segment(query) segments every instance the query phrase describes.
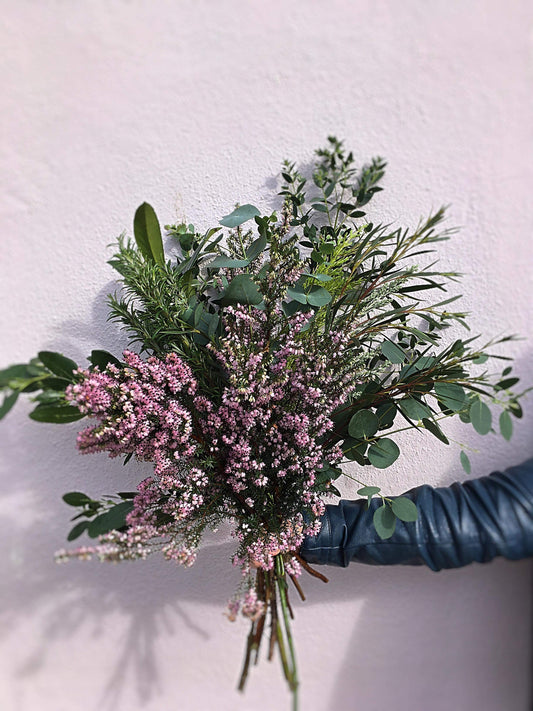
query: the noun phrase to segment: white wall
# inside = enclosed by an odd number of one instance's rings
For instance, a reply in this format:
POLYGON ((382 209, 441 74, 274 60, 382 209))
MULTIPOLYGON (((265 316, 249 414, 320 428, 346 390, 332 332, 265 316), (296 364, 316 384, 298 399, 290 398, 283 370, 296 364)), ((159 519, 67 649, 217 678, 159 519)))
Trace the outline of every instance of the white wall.
MULTIPOLYGON (((280 162, 285 156, 305 163, 330 132, 344 138, 361 162, 378 153, 390 160, 386 188, 373 209, 375 217, 410 224, 442 203, 451 203, 450 223, 462 225, 461 234, 442 248, 442 262, 467 274, 461 291, 476 330, 492 336, 513 331, 528 337, 531 316, 532 52, 533 7, 525 0, 284 1, 130 0, 2 0, 0 119, 4 135, 0 205, 2 225, 1 300, 2 364, 26 360, 42 348, 60 350, 80 360, 95 346, 120 352, 125 340, 105 319, 104 297, 113 287, 106 246, 131 225, 135 207, 147 199, 165 223, 185 218, 206 229, 241 200, 271 210, 280 162)), ((289 706, 277 664, 254 668, 245 697, 234 691, 247 626, 228 623, 221 613, 238 577, 227 562, 233 548, 223 532, 213 538, 190 571, 157 561, 113 567, 94 564, 54 565, 51 554, 64 543, 69 512, 59 499, 65 490, 79 489, 96 494, 134 484, 147 468, 124 467, 103 457, 78 457, 74 445, 76 426, 55 427, 31 422, 24 403, 1 426, 0 546, 4 551, 0 589, 0 707, 6 711, 166 710, 278 711, 289 706)), ((296 605, 295 627, 303 685, 302 710, 526 711, 530 689, 530 562, 500 562, 437 574, 426 570, 353 568, 330 571, 330 585, 305 578, 308 602, 296 605)), ((427 438, 409 438, 403 458, 393 469, 368 475, 394 494, 421 482, 448 483, 464 476, 458 465, 458 449, 427 438)), ((476 476, 531 456, 531 398, 511 444, 452 426, 450 435, 481 450, 473 459, 476 476)), ((532 382, 531 341, 525 339, 508 347, 525 382, 532 382)))

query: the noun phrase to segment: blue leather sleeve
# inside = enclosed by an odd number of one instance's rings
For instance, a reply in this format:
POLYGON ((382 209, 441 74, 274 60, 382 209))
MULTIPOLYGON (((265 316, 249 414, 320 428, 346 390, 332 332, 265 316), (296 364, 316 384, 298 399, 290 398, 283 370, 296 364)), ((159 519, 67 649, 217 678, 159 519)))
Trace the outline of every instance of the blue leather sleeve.
POLYGON ((477 479, 438 488, 423 485, 402 494, 416 503, 419 514, 416 522, 408 523, 397 521, 395 533, 387 540, 380 539, 373 526, 372 519, 376 507, 381 505, 381 499, 373 500, 367 510, 367 499, 352 501, 341 500, 338 505, 328 505, 322 520, 322 528, 318 536, 306 538, 300 550, 302 557, 311 564, 345 566, 353 561, 377 565, 425 565, 435 571, 447 568, 458 568, 473 562, 487 562, 498 556, 516 560, 533 555, 533 458, 520 465, 477 479))

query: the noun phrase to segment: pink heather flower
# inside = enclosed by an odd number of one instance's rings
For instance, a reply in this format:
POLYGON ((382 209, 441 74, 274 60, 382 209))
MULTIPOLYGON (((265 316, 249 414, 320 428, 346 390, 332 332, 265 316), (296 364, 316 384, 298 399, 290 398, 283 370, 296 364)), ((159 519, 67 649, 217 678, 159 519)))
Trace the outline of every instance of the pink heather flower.
POLYGON ((242 604, 242 615, 250 620, 255 621, 265 613, 265 602, 258 600, 256 591, 254 588, 250 588, 244 596, 242 604))

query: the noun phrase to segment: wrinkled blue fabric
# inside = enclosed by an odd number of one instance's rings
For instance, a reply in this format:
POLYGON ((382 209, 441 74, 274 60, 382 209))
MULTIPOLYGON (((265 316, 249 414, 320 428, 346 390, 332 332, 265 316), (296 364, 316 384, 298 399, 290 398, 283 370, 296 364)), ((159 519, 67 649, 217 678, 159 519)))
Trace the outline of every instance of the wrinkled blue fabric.
POLYGON ((498 556, 513 560, 533 556, 533 458, 518 466, 477 479, 436 488, 426 485, 419 486, 402 495, 414 501, 418 510, 418 520, 409 524, 398 520, 393 536, 386 540, 379 539, 372 522, 374 511, 381 503, 381 499, 374 499, 367 510, 367 499, 351 501, 342 500, 338 505, 327 505, 319 535, 306 538, 300 550, 302 557, 311 564, 321 564, 347 567, 351 561, 376 565, 425 565, 435 571, 448 568, 458 568, 474 562, 487 562, 498 556))

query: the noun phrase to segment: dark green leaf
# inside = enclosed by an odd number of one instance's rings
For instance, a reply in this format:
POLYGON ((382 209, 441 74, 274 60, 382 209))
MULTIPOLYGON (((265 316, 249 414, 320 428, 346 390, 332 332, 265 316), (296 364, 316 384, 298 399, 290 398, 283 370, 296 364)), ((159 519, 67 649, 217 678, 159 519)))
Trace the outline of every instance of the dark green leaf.
POLYGON ((459 411, 465 406, 466 394, 464 390, 461 386, 454 383, 436 382, 434 386, 434 389, 439 401, 443 403, 445 407, 455 412, 459 411))
POLYGON ((69 533, 67 537, 67 541, 72 541, 76 539, 87 529, 89 525, 89 521, 83 521, 74 526, 69 533))
POLYGON ((118 496, 123 499, 128 500, 134 499, 138 492, 134 491, 135 492, 118 492, 118 496))
POLYGON ((358 440, 354 438, 347 438, 343 441, 342 448, 343 452, 347 459, 354 461, 361 465, 365 465, 365 453, 368 446, 367 442, 358 440))
POLYGON ((1 371, 0 372, 0 388, 7 387, 12 380, 19 379, 30 379, 36 375, 31 371, 31 367, 27 364, 15 364, 1 371))
POLYGON ((384 504, 384 505, 376 509, 373 516, 373 520, 374 526, 380 538, 384 540, 389 538, 393 535, 396 525, 396 518, 390 507, 384 504))
POLYGON ((267 245, 267 239, 266 235, 259 236, 259 238, 252 242, 246 251, 246 257, 250 262, 257 258, 265 249, 267 245))
POLYGON ((255 305, 260 304, 263 298, 251 276, 247 274, 237 274, 231 281, 225 290, 221 301, 223 305, 232 305, 237 303, 255 305))
POLYGON ((231 213, 223 217, 219 222, 220 225, 230 228, 234 228, 255 217, 260 215, 260 211, 255 206, 247 204, 237 208, 231 213))
POLYGON ((397 403, 402 413, 415 422, 422 420, 431 416, 431 410, 426 404, 413 397, 408 397, 401 400, 397 403))
POLYGON ((113 530, 117 530, 126 525, 126 516, 133 508, 133 502, 125 501, 114 506, 103 514, 101 514, 91 521, 88 528, 88 535, 92 538, 105 534, 113 530))
POLYGON ((391 363, 396 364, 400 364, 405 360, 406 356, 405 351, 396 344, 391 341, 385 340, 381 345, 381 350, 383 354, 391 363))
POLYGON ((393 425, 395 417, 397 413, 397 409, 395 403, 391 400, 381 404, 376 410, 376 415, 379 421, 379 429, 388 429, 393 425))
POLYGON ((508 406, 508 408, 511 414, 518 419, 522 418, 523 414, 523 411, 521 405, 516 401, 509 401, 508 406))
POLYGON ((5 395, 1 406, 0 407, 0 419, 4 418, 13 407, 18 399, 19 393, 15 391, 5 395))
POLYGON ((464 451, 460 451, 460 458, 461 464, 464 470, 467 474, 471 474, 471 464, 468 456, 464 451))
POLYGON ((39 386, 45 391, 56 391, 58 394, 63 395, 66 388, 71 382, 65 378, 53 377, 46 377, 39 381, 39 386))
POLYGON ((513 378, 508 378, 500 381, 496 384, 495 389, 496 390, 506 390, 512 387, 519 382, 519 378, 517 377, 511 377, 513 378))
POLYGON ((500 431, 505 440, 509 441, 511 439, 513 431, 513 425, 512 420, 508 412, 505 409, 500 415, 499 419, 499 423, 500 431))
POLYGON ((112 364, 120 368, 122 367, 121 362, 113 355, 104 350, 93 350, 90 355, 88 359, 94 367, 99 366, 100 371, 104 371, 109 364, 112 364))
POLYGON ((432 434, 445 444, 449 444, 449 441, 441 429, 434 421, 427 418, 423 418, 422 422, 425 428, 432 434))
POLYGON ((64 502, 71 506, 77 507, 84 506, 92 501, 90 497, 83 493, 74 491, 66 493, 62 498, 64 502))
POLYGON ((145 202, 137 208, 134 218, 134 235, 139 250, 146 261, 152 261, 164 266, 164 252, 160 226, 155 212, 152 206, 145 202))
POLYGON ((412 522, 417 520, 418 516, 417 508, 413 501, 406 497, 399 496, 393 499, 391 504, 392 510, 395 516, 402 521, 407 522, 412 522))
POLYGON ((492 423, 492 417, 491 412, 487 405, 477 397, 470 407, 469 412, 472 424, 474 428, 479 434, 484 435, 490 431, 492 423))
POLYGON ((348 425, 348 432, 351 437, 358 439, 368 438, 373 436, 377 431, 379 427, 379 420, 377 416, 369 410, 360 410, 353 415, 348 425))
POLYGON ((370 446, 367 454, 368 458, 373 466, 381 469, 386 468, 393 464, 397 459, 400 453, 400 450, 394 441, 388 438, 382 438, 370 446))
POLYGON ((46 351, 42 351, 37 354, 40 360, 46 368, 59 377, 64 378, 72 382, 75 380, 73 373, 78 367, 76 363, 72 360, 59 353, 46 351))
POLYGON ((66 405, 39 404, 29 415, 30 418, 38 422, 49 423, 64 424, 74 422, 86 416, 81 413, 77 407, 66 405))

